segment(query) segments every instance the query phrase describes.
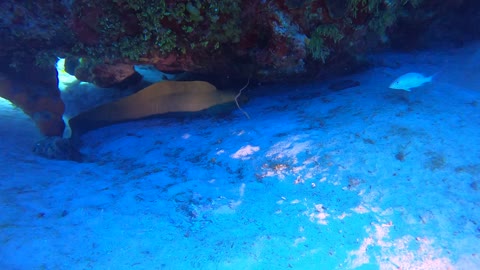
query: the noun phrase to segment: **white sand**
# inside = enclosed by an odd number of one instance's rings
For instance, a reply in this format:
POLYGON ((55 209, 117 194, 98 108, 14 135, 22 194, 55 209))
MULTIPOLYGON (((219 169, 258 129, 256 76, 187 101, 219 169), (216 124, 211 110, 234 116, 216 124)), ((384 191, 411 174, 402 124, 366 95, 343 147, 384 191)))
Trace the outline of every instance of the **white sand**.
POLYGON ((480 265, 480 143, 480 46, 474 45, 464 49, 399 55, 389 54, 373 56, 377 66, 369 71, 346 78, 361 81, 360 87, 336 91, 327 90, 328 82, 304 85, 263 87, 250 92, 250 102, 243 107, 251 117, 250 121, 238 110, 230 118, 196 117, 179 120, 172 118, 147 120, 108 127, 85 135, 82 151, 92 157, 92 161, 85 163, 46 160, 31 153, 30 149, 40 137, 32 122, 18 110, 4 104, 0 108, 1 129, 0 210, 0 269, 326 269, 474 269, 480 265), (421 72, 427 75, 439 72, 434 82, 408 92, 386 88, 395 78, 407 72, 421 72))

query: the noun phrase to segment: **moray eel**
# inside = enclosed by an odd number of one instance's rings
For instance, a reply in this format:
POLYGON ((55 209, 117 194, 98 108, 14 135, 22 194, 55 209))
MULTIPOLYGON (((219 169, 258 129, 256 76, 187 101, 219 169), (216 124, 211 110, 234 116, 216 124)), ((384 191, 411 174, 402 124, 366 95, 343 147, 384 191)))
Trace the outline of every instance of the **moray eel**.
POLYGON ((70 119, 69 124, 72 131, 72 136, 79 136, 91 130, 117 123, 151 117, 174 112, 198 112, 215 106, 235 102, 235 93, 228 91, 220 91, 214 86, 207 82, 201 81, 162 81, 151 85, 130 96, 94 108, 88 111, 82 113, 70 119))

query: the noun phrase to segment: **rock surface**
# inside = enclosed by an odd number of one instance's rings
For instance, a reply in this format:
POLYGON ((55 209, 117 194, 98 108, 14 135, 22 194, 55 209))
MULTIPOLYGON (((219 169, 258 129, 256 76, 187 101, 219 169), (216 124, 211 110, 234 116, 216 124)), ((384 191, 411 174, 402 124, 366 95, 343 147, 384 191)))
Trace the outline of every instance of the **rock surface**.
POLYGON ((47 136, 62 136, 65 126, 62 118, 65 108, 63 101, 61 100, 60 93, 57 87, 56 71, 55 68, 49 69, 39 69, 34 67, 28 70, 29 78, 26 80, 20 77, 21 73, 16 76, 11 75, 12 80, 3 75, 1 77, 0 96, 9 100, 25 112, 34 121, 41 132, 47 136))
POLYGON ((214 74, 218 77, 262 81, 287 81, 329 77, 351 71, 362 65, 361 59, 364 53, 391 45, 403 49, 413 49, 430 45, 438 41, 455 45, 480 37, 480 31, 473 26, 479 21, 479 2, 475 0, 309 0, 279 0, 271 1, 255 0, 207 1, 189 0, 97 0, 50 0, 28 1, 5 0, 0 2, 0 71, 12 85, 10 89, 3 87, 0 95, 16 104, 35 120, 44 135, 61 135, 63 128, 62 116, 64 109, 56 84, 56 74, 53 68, 57 56, 78 59, 80 65, 69 65, 66 69, 82 80, 91 82, 103 87, 115 87, 139 79, 139 75, 132 69, 134 64, 148 64, 162 71, 169 72, 185 71, 202 74, 214 74))
POLYGON ((47 137, 37 142, 33 148, 33 152, 40 156, 50 159, 66 160, 70 160, 79 162, 82 161, 82 155, 77 149, 75 144, 72 140, 59 137, 55 136, 50 136, 52 137, 47 137))

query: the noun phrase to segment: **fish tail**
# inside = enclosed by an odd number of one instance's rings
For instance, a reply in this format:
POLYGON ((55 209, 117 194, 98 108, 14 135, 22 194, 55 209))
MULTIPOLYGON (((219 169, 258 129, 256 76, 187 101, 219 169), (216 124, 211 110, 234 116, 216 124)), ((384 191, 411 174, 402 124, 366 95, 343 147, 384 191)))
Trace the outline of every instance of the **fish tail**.
POLYGON ((442 71, 439 71, 435 73, 434 74, 427 78, 429 83, 430 82, 442 71))

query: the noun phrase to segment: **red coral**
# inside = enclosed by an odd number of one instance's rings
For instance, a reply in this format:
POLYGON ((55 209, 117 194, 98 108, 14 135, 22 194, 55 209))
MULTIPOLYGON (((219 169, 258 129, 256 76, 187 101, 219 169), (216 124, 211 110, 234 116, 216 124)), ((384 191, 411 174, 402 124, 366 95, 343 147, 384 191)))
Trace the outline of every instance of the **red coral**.
POLYGON ((162 71, 166 72, 187 71, 195 71, 198 66, 195 62, 190 54, 183 55, 181 56, 174 53, 164 56, 156 56, 150 60, 155 68, 162 71))
POLYGON ((71 28, 77 37, 79 41, 88 45, 94 45, 98 43, 100 35, 97 30, 99 20, 103 14, 101 7, 78 7, 74 9, 77 13, 73 15, 70 25, 71 28))

